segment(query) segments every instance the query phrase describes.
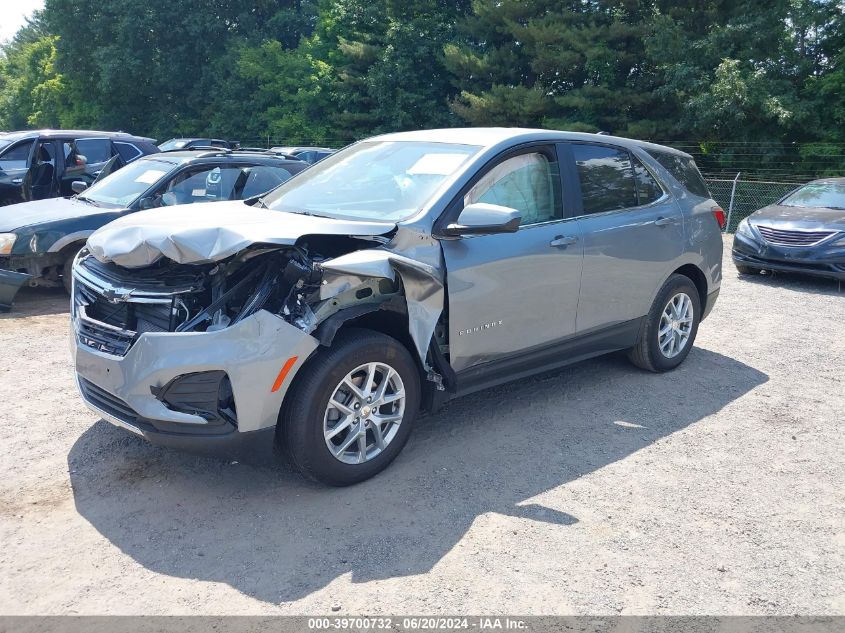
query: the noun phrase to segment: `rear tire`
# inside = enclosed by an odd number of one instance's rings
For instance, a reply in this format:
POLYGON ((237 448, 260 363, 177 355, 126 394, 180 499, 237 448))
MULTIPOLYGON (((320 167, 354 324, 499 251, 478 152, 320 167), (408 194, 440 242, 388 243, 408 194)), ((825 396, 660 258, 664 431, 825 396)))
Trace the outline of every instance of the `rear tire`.
POLYGON ((405 347, 389 336, 365 329, 349 328, 338 333, 330 348, 318 352, 299 373, 283 405, 277 429, 277 437, 292 464, 307 477, 334 486, 346 486, 368 479, 387 467, 403 448, 410 434, 420 404, 420 374, 415 362, 405 347))
POLYGON ((641 328, 637 344, 628 351, 628 358, 638 367, 654 372, 664 372, 673 369, 682 363, 693 346, 701 316, 701 303, 697 287, 688 277, 675 273, 667 280, 659 291, 641 328))

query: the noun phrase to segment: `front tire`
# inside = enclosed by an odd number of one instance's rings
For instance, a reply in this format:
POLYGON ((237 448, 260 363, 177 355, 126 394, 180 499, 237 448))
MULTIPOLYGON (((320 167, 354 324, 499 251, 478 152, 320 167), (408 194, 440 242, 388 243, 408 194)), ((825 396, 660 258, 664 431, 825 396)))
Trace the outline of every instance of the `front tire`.
POLYGON ((693 346, 701 316, 701 304, 698 290, 693 282, 684 275, 674 274, 665 283, 657 294, 640 332, 638 342, 628 353, 629 359, 638 367, 654 372, 664 372, 673 369, 682 363, 693 346))
POLYGON ((62 282, 65 289, 68 294, 71 294, 72 290, 72 266, 75 259, 82 247, 80 246, 72 249, 65 257, 62 270, 62 282))
POLYGON ((292 464, 307 477, 334 486, 346 486, 368 479, 387 467, 403 448, 409 436, 419 408, 420 396, 420 374, 413 359, 405 347, 389 336, 365 329, 350 328, 337 334, 330 348, 321 351, 301 370, 283 405, 277 430, 278 439, 283 445, 292 464))

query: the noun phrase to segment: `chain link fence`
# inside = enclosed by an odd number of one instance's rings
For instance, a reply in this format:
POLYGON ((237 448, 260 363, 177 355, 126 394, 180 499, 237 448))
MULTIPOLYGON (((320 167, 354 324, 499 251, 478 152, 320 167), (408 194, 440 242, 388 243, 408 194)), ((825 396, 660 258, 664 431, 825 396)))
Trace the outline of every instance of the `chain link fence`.
POLYGON ((749 180, 741 180, 738 173, 735 179, 729 179, 709 178, 705 179, 712 196, 726 212, 727 218, 726 232, 734 232, 739 222, 760 208, 774 203, 799 186, 799 183, 749 180))

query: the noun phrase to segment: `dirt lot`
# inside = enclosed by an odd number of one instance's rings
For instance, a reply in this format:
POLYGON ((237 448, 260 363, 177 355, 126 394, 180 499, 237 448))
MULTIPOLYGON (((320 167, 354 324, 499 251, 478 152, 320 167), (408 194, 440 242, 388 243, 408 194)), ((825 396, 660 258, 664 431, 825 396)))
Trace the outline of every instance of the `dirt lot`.
POLYGON ((721 299, 700 330, 696 348, 681 369, 662 377, 637 371, 621 357, 603 358, 455 401, 439 414, 421 421, 403 454, 383 475, 351 489, 329 489, 311 484, 272 462, 236 463, 158 449, 100 420, 83 407, 72 381, 65 296, 57 292, 24 292, 14 313, 0 316, 0 398, 3 414, 0 429, 0 614, 129 614, 326 613, 338 606, 341 613, 845 614, 845 441, 845 295, 834 282, 785 276, 740 280, 727 262, 721 299))

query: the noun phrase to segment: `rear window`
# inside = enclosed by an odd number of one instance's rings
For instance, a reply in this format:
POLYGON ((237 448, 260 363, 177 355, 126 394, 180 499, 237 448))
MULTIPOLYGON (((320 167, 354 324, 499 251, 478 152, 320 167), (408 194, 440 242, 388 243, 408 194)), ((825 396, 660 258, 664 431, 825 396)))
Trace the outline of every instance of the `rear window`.
POLYGON ((683 156, 669 153, 651 150, 647 150, 647 153, 672 174, 687 190, 696 195, 706 198, 711 197, 704 180, 695 164, 694 160, 683 156))

